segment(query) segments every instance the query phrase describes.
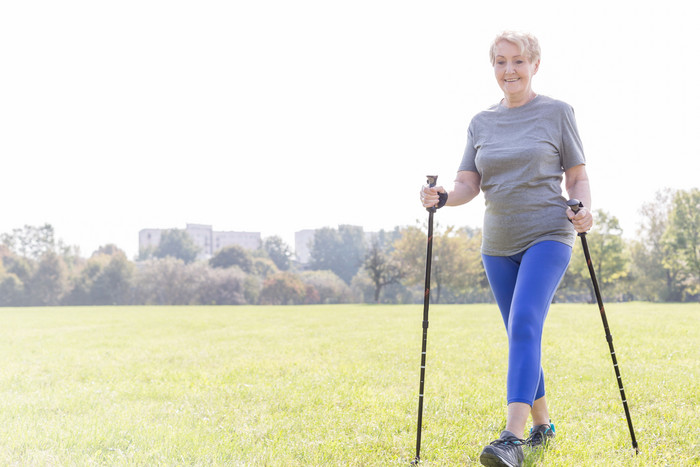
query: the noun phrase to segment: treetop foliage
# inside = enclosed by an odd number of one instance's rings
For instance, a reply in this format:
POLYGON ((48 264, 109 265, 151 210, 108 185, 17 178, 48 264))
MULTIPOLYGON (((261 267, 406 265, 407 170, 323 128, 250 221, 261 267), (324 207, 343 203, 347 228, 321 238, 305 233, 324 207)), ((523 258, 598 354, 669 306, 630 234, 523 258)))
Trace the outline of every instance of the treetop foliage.
POLYGON ((153 251, 153 256, 157 258, 165 258, 170 257, 180 259, 186 264, 192 263, 196 259, 199 249, 187 232, 179 229, 172 229, 163 231, 158 247, 153 251))

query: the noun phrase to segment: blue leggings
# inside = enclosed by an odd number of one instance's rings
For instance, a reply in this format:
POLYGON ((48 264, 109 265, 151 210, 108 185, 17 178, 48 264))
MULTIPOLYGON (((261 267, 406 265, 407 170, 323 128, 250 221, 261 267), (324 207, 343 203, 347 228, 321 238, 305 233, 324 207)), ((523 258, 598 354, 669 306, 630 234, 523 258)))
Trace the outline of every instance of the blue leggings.
POLYGON ((545 395, 544 376, 541 365, 541 341, 544 322, 550 305, 556 290, 569 264, 572 249, 568 245, 555 241, 543 241, 518 254, 506 257, 482 255, 483 262, 490 285, 502 315, 507 333, 509 345, 509 355, 507 381, 507 403, 520 402, 533 406, 534 401, 545 395))

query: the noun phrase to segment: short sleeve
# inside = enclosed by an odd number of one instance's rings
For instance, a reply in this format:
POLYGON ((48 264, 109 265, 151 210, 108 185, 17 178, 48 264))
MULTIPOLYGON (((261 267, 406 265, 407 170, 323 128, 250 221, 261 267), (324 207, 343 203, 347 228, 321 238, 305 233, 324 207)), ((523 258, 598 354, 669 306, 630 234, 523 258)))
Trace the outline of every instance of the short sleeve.
POLYGON ((463 157, 459 167, 458 171, 469 171, 478 172, 476 165, 476 153, 475 142, 473 132, 473 121, 468 128, 467 142, 463 157))
POLYGON ((561 165, 564 170, 577 166, 586 162, 582 144, 579 134, 573 109, 570 105, 565 105, 562 118, 561 127, 561 140, 560 151, 561 165))

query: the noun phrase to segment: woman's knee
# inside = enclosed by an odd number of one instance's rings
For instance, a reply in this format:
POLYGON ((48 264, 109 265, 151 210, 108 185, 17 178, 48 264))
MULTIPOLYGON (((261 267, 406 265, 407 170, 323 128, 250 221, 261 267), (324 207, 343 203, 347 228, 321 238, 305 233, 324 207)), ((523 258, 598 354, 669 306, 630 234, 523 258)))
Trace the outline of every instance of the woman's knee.
POLYGON ((508 339, 511 344, 518 343, 531 343, 535 344, 539 342, 542 332, 543 323, 535 317, 535 313, 529 313, 523 316, 523 313, 514 313, 508 328, 508 339))

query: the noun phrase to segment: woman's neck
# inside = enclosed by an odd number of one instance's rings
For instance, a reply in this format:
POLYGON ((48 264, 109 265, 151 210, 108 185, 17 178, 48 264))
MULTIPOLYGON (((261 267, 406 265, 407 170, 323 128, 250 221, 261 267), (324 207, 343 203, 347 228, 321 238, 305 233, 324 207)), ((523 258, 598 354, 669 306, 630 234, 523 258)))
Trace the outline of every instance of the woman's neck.
POLYGON ((505 107, 510 108, 519 107, 524 105, 528 103, 534 99, 538 95, 533 91, 531 90, 521 97, 519 96, 505 96, 502 102, 505 107))

